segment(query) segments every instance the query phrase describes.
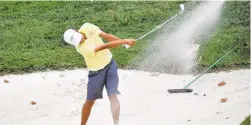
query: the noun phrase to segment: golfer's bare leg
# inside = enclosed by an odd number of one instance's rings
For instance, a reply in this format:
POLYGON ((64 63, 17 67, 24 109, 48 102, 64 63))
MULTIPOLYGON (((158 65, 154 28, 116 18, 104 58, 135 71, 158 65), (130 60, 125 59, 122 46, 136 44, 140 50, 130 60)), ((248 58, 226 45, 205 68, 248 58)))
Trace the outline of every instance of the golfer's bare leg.
POLYGON ((117 94, 113 94, 109 96, 109 98, 111 105, 111 110, 113 118, 114 124, 115 125, 119 125, 119 121, 120 109, 120 105, 119 101, 117 97, 117 94))
POLYGON ((91 110, 93 105, 95 102, 95 100, 86 100, 85 104, 83 105, 82 112, 81 125, 86 125, 87 122, 90 115, 91 110))

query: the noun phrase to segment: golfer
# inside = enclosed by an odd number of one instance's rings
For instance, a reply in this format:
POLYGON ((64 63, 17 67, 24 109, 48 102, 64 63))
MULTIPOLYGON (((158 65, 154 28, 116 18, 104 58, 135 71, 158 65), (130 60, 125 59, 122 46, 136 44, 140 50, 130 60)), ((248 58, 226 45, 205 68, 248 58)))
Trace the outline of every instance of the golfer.
POLYGON ((109 49, 120 46, 124 44, 131 46, 135 44, 135 39, 121 39, 113 35, 107 33, 103 31, 95 25, 90 23, 84 23, 78 31, 73 29, 69 29, 64 32, 64 38, 65 42, 75 46, 77 52, 81 54, 84 58, 86 64, 89 71, 88 77, 87 92, 87 98, 85 103, 83 106, 82 110, 81 125, 86 125, 93 105, 94 105, 96 99, 100 99, 104 97, 102 96, 104 86, 106 87, 107 93, 110 101, 111 107, 111 111, 113 118, 114 125, 119 125, 119 120, 120 106, 119 101, 116 95, 121 93, 118 90, 118 85, 119 79, 118 77, 117 66, 115 62, 112 57, 112 55, 109 49), (109 42, 107 43, 103 43, 102 38, 109 42))

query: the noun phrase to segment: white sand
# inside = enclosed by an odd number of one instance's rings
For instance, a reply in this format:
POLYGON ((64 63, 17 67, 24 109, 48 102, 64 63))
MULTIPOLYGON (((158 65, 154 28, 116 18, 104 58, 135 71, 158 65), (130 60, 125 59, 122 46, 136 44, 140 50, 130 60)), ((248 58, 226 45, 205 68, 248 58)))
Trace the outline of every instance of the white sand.
MULTIPOLYGON (((235 71, 206 74, 194 84, 189 87, 195 91, 188 94, 168 94, 167 89, 181 88, 196 76, 188 75, 180 75, 160 74, 137 71, 133 71, 119 70, 120 80, 119 90, 123 93, 119 96, 121 104, 121 125, 238 125, 248 115, 250 110, 249 94, 250 76, 249 69, 235 71), (226 85, 218 88, 218 83, 222 81, 226 81, 226 85), (220 98, 228 98, 227 103, 221 103, 220 98), (198 96, 193 94, 198 92, 198 96)), ((78 70, 66 71, 55 71, 22 75, 12 75, 0 76, 0 125, 80 125, 81 108, 86 96, 87 71, 83 69, 78 70), (30 101, 35 101, 37 105, 31 105, 30 101), (4 83, 4 79, 9 80, 9 83, 4 83)), ((112 125, 109 102, 104 90, 104 99, 98 100, 93 109, 88 125, 112 125)))

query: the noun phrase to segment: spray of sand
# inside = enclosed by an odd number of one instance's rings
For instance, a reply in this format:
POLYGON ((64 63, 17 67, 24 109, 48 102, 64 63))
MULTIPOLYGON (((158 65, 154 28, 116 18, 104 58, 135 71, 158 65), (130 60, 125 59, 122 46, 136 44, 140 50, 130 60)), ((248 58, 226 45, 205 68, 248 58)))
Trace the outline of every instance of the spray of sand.
POLYGON ((213 30, 215 25, 218 21, 220 16, 220 11, 224 2, 222 1, 207 1, 203 2, 191 11, 184 14, 186 16, 181 16, 181 18, 174 20, 170 23, 165 26, 165 27, 158 31, 158 35, 155 35, 146 51, 141 58, 139 62, 136 61, 138 64, 137 68, 143 70, 158 72, 177 73, 191 73, 192 69, 196 64, 196 56, 197 50, 201 41, 207 37, 209 37, 213 30))

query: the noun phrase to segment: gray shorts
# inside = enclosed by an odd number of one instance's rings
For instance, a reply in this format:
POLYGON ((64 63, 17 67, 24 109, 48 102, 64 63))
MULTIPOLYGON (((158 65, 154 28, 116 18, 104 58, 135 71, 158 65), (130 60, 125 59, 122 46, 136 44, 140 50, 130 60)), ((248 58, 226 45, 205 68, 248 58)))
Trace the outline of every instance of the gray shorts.
POLYGON ((118 77, 117 66, 114 60, 112 59, 110 63, 107 66, 100 70, 96 71, 89 71, 88 77, 87 94, 87 100, 94 100, 98 99, 103 98, 103 89, 105 85, 107 92, 108 96, 109 96, 112 94, 120 94, 120 92, 118 90, 118 85, 119 79, 118 77))

